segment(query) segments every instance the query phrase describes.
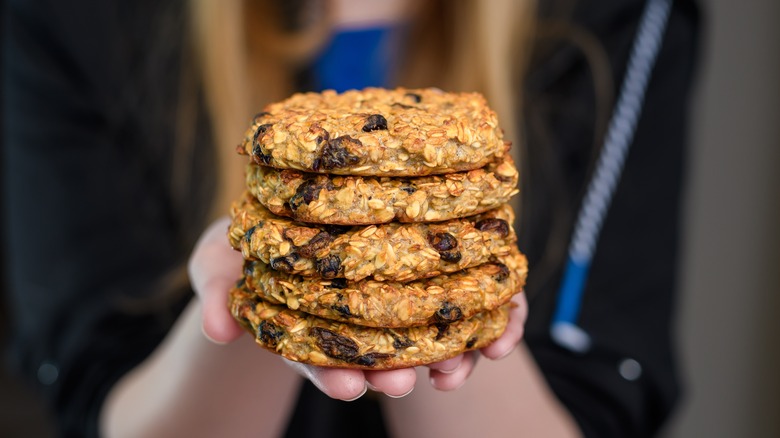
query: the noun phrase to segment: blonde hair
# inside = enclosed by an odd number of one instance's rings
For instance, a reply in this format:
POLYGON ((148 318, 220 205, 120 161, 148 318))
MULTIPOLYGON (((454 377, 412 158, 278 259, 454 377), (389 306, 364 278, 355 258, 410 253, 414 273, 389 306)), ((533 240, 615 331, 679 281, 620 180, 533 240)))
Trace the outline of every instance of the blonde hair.
MULTIPOLYGON (((285 32, 280 26, 278 2, 255 0, 233 0, 225 2, 194 0, 191 4, 191 19, 198 59, 216 144, 220 185, 213 206, 215 215, 225 214, 230 204, 243 190, 244 162, 235 154, 235 147, 248 126, 251 116, 268 103, 285 97, 294 91, 291 77, 296 66, 310 58, 327 40, 331 27, 326 6, 321 19, 306 23, 298 33, 285 32)), ((521 82, 529 55, 535 5, 533 0, 431 0, 413 2, 411 40, 416 42, 407 49, 397 84, 411 88, 433 86, 449 91, 481 91, 496 111, 507 138, 513 140, 515 159, 519 158, 522 142, 516 127, 520 120, 521 82)))

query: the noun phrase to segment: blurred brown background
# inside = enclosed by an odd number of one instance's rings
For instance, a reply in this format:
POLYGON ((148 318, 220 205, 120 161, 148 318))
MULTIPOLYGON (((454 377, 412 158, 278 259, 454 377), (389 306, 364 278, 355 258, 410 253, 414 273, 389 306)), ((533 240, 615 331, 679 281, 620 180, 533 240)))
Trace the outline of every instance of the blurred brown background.
MULTIPOLYGON (((780 25, 780 2, 773 0, 701 0, 707 23, 694 117, 684 248, 682 291, 678 316, 679 347, 686 384, 686 399, 664 434, 664 438, 705 437, 780 437, 780 343, 775 338, 780 332, 780 229, 780 174, 777 167, 780 162, 780 25)), ((14 378, 0 372, 0 437, 49 437, 52 432, 33 394, 28 394, 14 378)), ((0 305, 0 323, 8 321, 0 305)), ((0 324, 0 340, 6 335, 4 324, 0 324)))
POLYGON ((699 437, 780 437, 780 330, 780 197, 780 34, 780 2, 773 0, 702 0, 708 25, 693 130, 693 147, 690 163, 682 300, 678 320, 679 343, 687 381, 687 400, 668 429, 667 438, 699 437))

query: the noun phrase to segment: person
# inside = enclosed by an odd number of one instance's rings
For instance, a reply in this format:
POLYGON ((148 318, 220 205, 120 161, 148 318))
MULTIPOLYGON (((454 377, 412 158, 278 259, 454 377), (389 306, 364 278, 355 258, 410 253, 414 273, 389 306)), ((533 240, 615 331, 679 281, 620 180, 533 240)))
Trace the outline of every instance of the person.
POLYGON ((578 210, 609 128, 614 96, 619 94, 646 2, 605 0, 598 2, 433 1, 420 2, 332 1, 138 2, 10 0, 4 42, 4 181, 13 328, 11 355, 15 366, 46 395, 63 436, 487 436, 652 436, 662 427, 679 396, 672 332, 678 230, 688 103, 695 64, 699 18, 692 1, 673 1, 625 163, 598 237, 576 323, 588 333, 588 347, 578 351, 556 341, 550 329, 578 210), (526 294, 518 295, 508 331, 490 347, 426 367, 388 371, 329 369, 289 363, 257 347, 236 325, 225 308, 226 291, 239 275, 241 256, 226 245, 224 212, 240 192, 242 163, 232 152, 254 111, 297 90, 345 85, 328 83, 343 77, 344 61, 358 66, 386 62, 374 73, 383 84, 484 91, 522 155, 523 180, 519 244, 531 262, 526 294), (343 37, 378 28, 381 38, 359 52, 343 37))

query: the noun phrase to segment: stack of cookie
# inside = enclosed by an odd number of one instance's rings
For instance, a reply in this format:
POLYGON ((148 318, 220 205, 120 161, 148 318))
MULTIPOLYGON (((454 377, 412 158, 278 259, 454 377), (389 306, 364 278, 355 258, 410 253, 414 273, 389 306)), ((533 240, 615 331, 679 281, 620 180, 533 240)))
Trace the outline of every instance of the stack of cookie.
POLYGON ((436 89, 368 89, 361 91, 298 94, 268 107, 255 117, 239 152, 252 157, 247 168, 247 194, 233 205, 229 238, 232 246, 241 251, 246 260, 244 276, 231 292, 230 311, 254 335, 259 344, 292 360, 324 366, 393 369, 441 361, 468 350, 483 347, 500 336, 507 324, 510 297, 522 291, 527 270, 526 259, 517 249, 509 198, 517 193, 518 174, 492 110, 481 95, 446 93, 436 89))

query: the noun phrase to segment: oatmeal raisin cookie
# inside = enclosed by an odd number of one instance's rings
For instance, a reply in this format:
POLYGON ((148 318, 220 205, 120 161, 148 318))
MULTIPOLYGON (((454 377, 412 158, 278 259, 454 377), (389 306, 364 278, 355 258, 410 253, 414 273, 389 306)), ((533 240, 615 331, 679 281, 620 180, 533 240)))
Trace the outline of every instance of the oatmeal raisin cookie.
POLYGON ((280 102, 271 104, 255 117, 238 152, 249 156, 258 164, 283 169, 293 169, 317 173, 370 176, 417 176, 457 172, 480 168, 506 153, 509 145, 504 140, 495 112, 489 108, 483 96, 477 93, 449 93, 436 89, 393 89, 368 88, 360 91, 352 90, 339 94, 331 90, 320 93, 300 93, 280 102))
POLYGON ((469 350, 480 348, 488 345, 502 334, 508 322, 510 303, 497 309, 449 324, 437 324, 396 329, 365 327, 324 319, 285 307, 268 303, 239 285, 231 290, 229 306, 232 314, 243 327, 255 336, 256 342, 263 347, 290 360, 322 366, 369 369, 391 369, 411 367, 442 361, 469 350))
POLYGON ((257 261, 248 261, 245 266, 245 280, 248 288, 269 302, 286 305, 290 308, 329 319, 334 319, 359 325, 377 327, 401 327, 439 323, 448 323, 469 317, 485 310, 491 310, 507 302, 515 294, 521 292, 527 275, 527 263, 525 257, 515 248, 510 255, 481 265, 453 273, 410 282, 379 281, 368 279, 354 282, 339 278, 327 280, 301 277, 272 270, 267 264, 257 261))
POLYGON ((306 276, 325 278, 345 278, 354 282, 370 276, 377 280, 409 281, 456 271, 487 262, 493 258, 507 256, 517 240, 512 225, 514 216, 510 207, 505 205, 478 215, 436 223, 391 223, 379 225, 344 227, 301 223, 273 215, 250 195, 246 195, 231 209, 232 221, 228 234, 231 245, 240 250, 246 259, 258 259, 269 264, 274 270, 306 276))
POLYGON ((265 207, 275 214, 289 217, 303 222, 353 225, 386 223, 395 220, 402 222, 440 221, 474 215, 499 206, 518 193, 518 172, 509 153, 480 169, 443 175, 408 178, 341 176, 305 173, 297 170, 281 170, 249 163, 247 167, 247 188, 265 207))

